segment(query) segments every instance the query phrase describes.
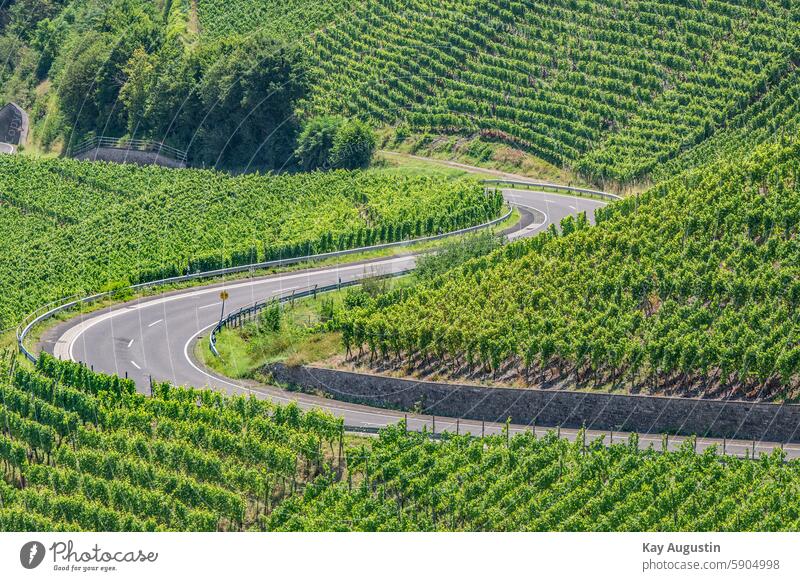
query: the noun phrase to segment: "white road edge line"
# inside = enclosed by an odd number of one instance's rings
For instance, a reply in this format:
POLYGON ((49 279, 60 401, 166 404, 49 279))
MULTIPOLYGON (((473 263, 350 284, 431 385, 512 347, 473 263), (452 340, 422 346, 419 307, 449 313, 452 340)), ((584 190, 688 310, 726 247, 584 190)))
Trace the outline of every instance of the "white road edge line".
POLYGON ((153 326, 158 324, 162 322, 163 320, 164 319, 159 319, 155 321, 149 324, 148 323, 148 327, 153 327, 153 326))
MULTIPOLYGON (((61 347, 67 358, 73 361, 78 361, 74 356, 74 345, 84 332, 95 325, 108 319, 128 312, 160 305, 165 303, 218 292, 219 288, 202 288, 183 294, 164 296, 110 311, 104 314, 92 317, 67 330, 61 337, 55 348, 61 347)), ((375 268, 410 260, 407 256, 393 258, 375 263, 340 266, 318 271, 320 273, 340 272, 363 269, 370 267, 375 268)), ((235 284, 228 286, 228 290, 243 288, 254 285, 269 284, 282 280, 304 278, 308 276, 307 271, 285 276, 262 278, 235 284)))

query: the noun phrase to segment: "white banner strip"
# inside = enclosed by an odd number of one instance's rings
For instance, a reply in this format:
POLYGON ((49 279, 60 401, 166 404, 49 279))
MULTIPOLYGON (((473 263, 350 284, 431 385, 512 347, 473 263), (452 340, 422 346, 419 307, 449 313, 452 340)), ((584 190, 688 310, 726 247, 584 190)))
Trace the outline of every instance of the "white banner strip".
POLYGON ((58 579, 169 580, 316 579, 323 581, 456 579, 460 581, 503 579, 612 579, 616 580, 665 579, 799 579, 798 548, 800 534, 670 533, 501 533, 360 534, 172 533, 7 533, 0 535, 0 579, 58 579))

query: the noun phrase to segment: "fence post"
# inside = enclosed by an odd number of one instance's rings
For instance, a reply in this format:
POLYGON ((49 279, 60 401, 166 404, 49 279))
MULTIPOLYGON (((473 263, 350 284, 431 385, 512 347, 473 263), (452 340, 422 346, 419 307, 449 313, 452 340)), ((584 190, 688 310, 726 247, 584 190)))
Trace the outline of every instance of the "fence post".
POLYGON ((432 418, 432 435, 435 435, 435 415, 433 415, 432 418))

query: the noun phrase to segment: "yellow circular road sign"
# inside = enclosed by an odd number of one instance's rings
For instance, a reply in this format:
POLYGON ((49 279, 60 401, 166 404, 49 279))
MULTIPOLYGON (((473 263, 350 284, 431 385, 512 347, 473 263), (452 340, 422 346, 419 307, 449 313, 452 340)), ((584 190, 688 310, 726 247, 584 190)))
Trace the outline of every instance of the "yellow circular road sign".
POLYGON ((227 291, 223 291, 220 293, 220 297, 223 301, 228 299, 229 298, 229 294, 227 291))

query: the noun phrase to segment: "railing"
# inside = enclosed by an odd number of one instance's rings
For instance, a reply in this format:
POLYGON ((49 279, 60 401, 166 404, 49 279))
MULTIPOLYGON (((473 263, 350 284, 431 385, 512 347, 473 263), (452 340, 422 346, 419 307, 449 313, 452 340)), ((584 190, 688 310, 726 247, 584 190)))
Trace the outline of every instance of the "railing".
POLYGON ((36 325, 62 312, 84 304, 89 304, 124 293, 154 287, 257 270, 294 264, 302 262, 314 262, 364 252, 411 245, 464 234, 493 226, 509 218, 513 210, 509 209, 504 215, 487 222, 458 230, 420 238, 415 238, 365 247, 361 247, 319 254, 281 259, 189 274, 131 285, 127 287, 83 297, 76 295, 58 300, 41 307, 24 318, 17 328, 16 337, 20 353, 32 362, 36 363, 36 358, 24 345, 25 338, 36 325))
POLYGON ((271 297, 262 301, 258 301, 249 306, 240 308, 219 321, 209 334, 209 348, 216 357, 220 356, 216 346, 216 335, 222 328, 233 327, 239 327, 244 323, 253 321, 263 309, 273 305, 278 305, 299 299, 345 288, 362 284, 367 279, 373 280, 397 277, 410 273, 412 269, 406 269, 401 271, 375 276, 366 275, 349 281, 339 282, 323 286, 313 285, 298 291, 296 290, 271 297))
POLYGON ((544 191, 551 190, 558 192, 567 192, 575 194, 592 196, 613 201, 622 200, 621 196, 597 190, 587 189, 548 183, 544 182, 533 182, 512 180, 500 179, 491 179, 489 180, 484 180, 484 184, 489 185, 506 185, 514 187, 523 187, 527 189, 536 188, 544 191))
POLYGON ((176 159, 181 162, 186 162, 188 155, 186 151, 178 149, 160 142, 136 139, 101 137, 91 137, 76 145, 70 148, 69 153, 70 157, 76 157, 89 151, 101 148, 119 149, 129 151, 139 151, 159 154, 176 159))
MULTIPOLYGON (((361 247, 326 253, 281 259, 202 272, 194 273, 131 285, 127 287, 83 297, 75 295, 48 304, 27 315, 17 327, 16 338, 20 353, 32 362, 36 363, 36 358, 24 345, 25 338, 36 325, 62 312, 84 304, 90 304, 122 293, 190 281, 305 262, 318 261, 364 252, 389 248, 406 246, 464 234, 493 226, 509 218, 513 210, 509 209, 503 216, 479 225, 430 236, 399 241, 366 247, 361 247)), ((600 197, 611 200, 619 200, 620 196, 599 191, 545 183, 496 179, 483 181, 487 186, 504 184, 516 187, 538 188, 543 190, 550 189, 600 197)))

